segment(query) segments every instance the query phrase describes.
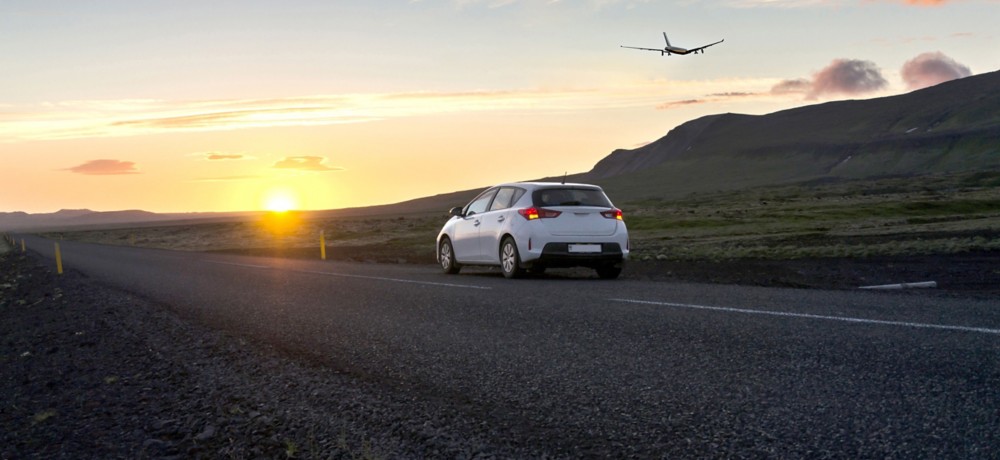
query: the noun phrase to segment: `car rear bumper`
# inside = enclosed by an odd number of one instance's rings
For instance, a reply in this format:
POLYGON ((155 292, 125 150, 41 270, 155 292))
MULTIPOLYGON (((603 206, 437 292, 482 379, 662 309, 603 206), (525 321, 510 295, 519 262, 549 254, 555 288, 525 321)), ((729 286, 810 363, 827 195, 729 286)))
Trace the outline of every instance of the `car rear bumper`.
POLYGON ((574 267, 579 266, 595 268, 605 266, 622 264, 626 258, 619 243, 612 242, 594 243, 601 245, 601 252, 578 253, 569 251, 569 243, 546 243, 539 257, 531 262, 531 265, 535 265, 547 267, 574 267))

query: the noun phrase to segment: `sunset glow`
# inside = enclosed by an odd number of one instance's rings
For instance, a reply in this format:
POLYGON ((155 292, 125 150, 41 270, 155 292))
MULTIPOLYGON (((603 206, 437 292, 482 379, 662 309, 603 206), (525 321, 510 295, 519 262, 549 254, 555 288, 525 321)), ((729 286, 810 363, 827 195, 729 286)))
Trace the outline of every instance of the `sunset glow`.
POLYGON ((290 192, 284 191, 275 191, 268 195, 263 208, 272 212, 282 213, 297 209, 298 206, 295 197, 290 192))
POLYGON ((685 121, 716 113, 760 114, 831 100, 892 95, 963 76, 996 70, 995 3, 988 0, 916 1, 905 0, 761 1, 752 0, 555 2, 546 0, 361 2, 271 1, 240 2, 60 2, 43 0, 0 4, 0 160, 0 211, 53 212, 60 209, 143 210, 162 212, 332 209, 382 204, 502 183, 586 171, 614 150, 650 143, 685 121), (621 49, 620 44, 659 47, 665 30, 676 45, 689 47, 724 39, 701 55, 671 56, 621 49), (838 34, 815 34, 815 30, 837 30, 838 34))

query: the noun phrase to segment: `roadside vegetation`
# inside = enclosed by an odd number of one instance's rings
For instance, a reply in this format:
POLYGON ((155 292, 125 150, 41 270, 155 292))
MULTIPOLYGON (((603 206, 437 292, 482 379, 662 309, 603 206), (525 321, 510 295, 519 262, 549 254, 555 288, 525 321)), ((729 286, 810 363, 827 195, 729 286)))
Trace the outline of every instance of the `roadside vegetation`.
POLYGON ((718 260, 737 258, 785 259, 821 257, 858 257, 953 253, 986 250, 1000 250, 1000 172, 833 182, 692 195, 684 199, 668 201, 650 200, 626 204, 626 217, 636 248, 633 256, 640 260, 658 259, 681 260, 701 259, 718 260))
MULTIPOLYGON (((611 197, 624 211, 632 240, 634 260, 722 260, 739 258, 782 259, 940 254, 1000 250, 1000 171, 856 181, 836 181, 689 195, 682 199, 651 199, 629 202, 611 197)), ((254 222, 213 223, 121 229, 50 232, 45 236, 88 242, 199 251, 217 251, 311 258, 318 257, 321 231, 327 246, 328 259, 405 263, 434 263, 434 237, 447 218, 445 209, 438 213, 326 219, 310 219, 308 213, 276 213, 254 222)))

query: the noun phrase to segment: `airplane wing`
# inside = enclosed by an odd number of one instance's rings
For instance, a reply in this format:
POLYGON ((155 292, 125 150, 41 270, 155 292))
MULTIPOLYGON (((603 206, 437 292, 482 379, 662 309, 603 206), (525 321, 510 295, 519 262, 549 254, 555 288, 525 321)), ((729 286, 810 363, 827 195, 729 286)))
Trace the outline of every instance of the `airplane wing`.
POLYGON ((621 45, 620 47, 625 48, 642 50, 646 50, 660 52, 662 53, 665 50, 661 49, 654 49, 650 48, 634 47, 621 45))
POLYGON ((722 43, 725 39, 718 41, 710 44, 695 48, 689 50, 689 53, 696 53, 696 52, 704 50, 704 49, 717 44, 722 43))

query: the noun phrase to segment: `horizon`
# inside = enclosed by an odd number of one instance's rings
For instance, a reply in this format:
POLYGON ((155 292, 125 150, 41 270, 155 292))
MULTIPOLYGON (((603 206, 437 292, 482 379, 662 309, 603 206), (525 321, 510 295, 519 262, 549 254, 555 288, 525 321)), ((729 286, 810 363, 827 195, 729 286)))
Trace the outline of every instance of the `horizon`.
POLYGON ((506 182, 584 172, 616 149, 632 149, 653 142, 681 123, 706 115, 729 112, 759 115, 828 101, 897 95, 953 79, 995 71, 994 0, 928 0, 706 0, 689 3, 601 0, 578 2, 531 0, 366 2, 266 1, 214 4, 109 0, 95 5, 46 1, 0 5, 0 61, 8 70, 0 79, 0 181, 8 193, 0 195, 0 212, 52 213, 66 208, 104 212, 140 210, 161 214, 254 212, 272 210, 320 211, 383 205, 506 182), (668 56, 619 46, 661 47, 665 31, 674 45, 690 48, 725 39, 700 55, 668 56))

